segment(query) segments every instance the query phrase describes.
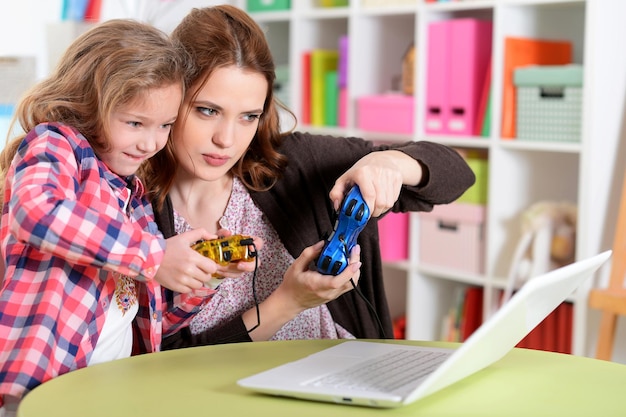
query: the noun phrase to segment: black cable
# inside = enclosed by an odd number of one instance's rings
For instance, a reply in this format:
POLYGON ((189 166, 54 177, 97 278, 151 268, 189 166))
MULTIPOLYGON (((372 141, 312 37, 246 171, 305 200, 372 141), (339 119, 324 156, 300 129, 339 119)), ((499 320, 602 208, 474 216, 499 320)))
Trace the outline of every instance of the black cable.
POLYGON ((248 334, 260 326, 260 311, 258 299, 256 289, 256 278, 258 266, 258 253, 254 242, 250 238, 250 242, 246 241, 248 244, 253 246, 254 250, 252 254, 255 259, 255 267, 253 272, 252 281, 252 290, 253 298, 256 310, 257 320, 257 324, 251 328, 246 330, 248 334))
MULTIPOLYGON (((255 258, 255 266, 252 278, 252 291, 257 317, 257 323, 251 328, 246 330, 248 334, 260 326, 260 311, 257 293, 256 290, 256 284, 258 265, 258 252, 252 239, 246 240, 239 243, 253 246, 254 252, 249 253, 255 258)), ((365 303, 376 322, 382 339, 386 339, 387 337, 379 317, 372 305, 355 283, 351 277, 350 281, 354 289, 358 295, 365 303)), ((237 338, 237 335, 220 340, 220 343, 226 343, 237 338)))
MULTIPOLYGON (((243 239, 238 243, 242 246, 251 246, 255 249, 248 254, 255 258, 255 267, 253 272, 252 281, 252 293, 255 306, 257 319, 257 323, 252 327, 250 329, 246 329, 246 334, 248 334, 260 326, 260 311, 257 293, 256 289, 256 285, 258 265, 258 251, 254 242, 252 238, 248 239, 243 239)), ((221 338, 216 342, 219 344, 229 343, 232 341, 240 340, 238 339, 245 333, 238 333, 232 335, 228 337, 221 338)))
MULTIPOLYGON (((379 333, 382 339, 386 339, 387 337, 383 326, 377 313, 375 309, 369 300, 365 296, 357 286, 352 278, 349 279, 354 289, 359 296, 365 303, 368 308, 369 312, 376 322, 379 330, 379 333)), ((340 238, 340 240, 343 244, 344 242, 343 249, 347 260, 349 257, 349 253, 347 245, 345 241, 340 238)))
POLYGON ((356 292, 365 303, 369 309, 370 313, 376 322, 382 339, 386 339, 387 337, 383 326, 377 313, 376 312, 374 307, 357 286, 351 277, 350 281, 353 287, 356 292))

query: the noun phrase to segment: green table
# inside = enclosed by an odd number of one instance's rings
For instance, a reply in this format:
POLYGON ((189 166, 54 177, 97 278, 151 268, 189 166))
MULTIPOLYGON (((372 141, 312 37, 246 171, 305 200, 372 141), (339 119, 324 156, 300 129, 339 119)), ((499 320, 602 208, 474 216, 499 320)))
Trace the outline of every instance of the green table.
MULTIPOLYGON (((321 417, 380 416, 385 415, 465 417, 564 416, 626 416, 626 365, 569 355, 522 349, 515 349, 495 364, 433 395, 406 407, 385 410, 314 402, 254 394, 235 384, 238 379, 288 361, 300 358, 339 342, 326 340, 255 342, 191 348, 133 357, 93 366, 66 374, 39 386, 25 397, 18 411, 18 417, 42 417, 183 416, 321 417)), ((450 346, 445 343, 406 341, 388 341, 392 343, 409 343, 433 346, 450 346)))

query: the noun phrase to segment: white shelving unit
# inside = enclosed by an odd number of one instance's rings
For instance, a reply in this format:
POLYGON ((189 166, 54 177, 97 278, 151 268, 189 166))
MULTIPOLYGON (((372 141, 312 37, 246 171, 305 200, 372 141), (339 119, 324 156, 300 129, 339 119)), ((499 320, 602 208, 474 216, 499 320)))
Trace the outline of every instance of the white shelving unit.
MULTIPOLYGON (((313 48, 336 48, 339 35, 349 34, 348 128, 326 128, 299 125, 300 130, 387 141, 430 140, 461 148, 474 148, 487 151, 489 158, 489 183, 487 220, 486 273, 478 276, 422 267, 418 258, 419 218, 414 214, 411 223, 409 260, 387 266, 406 274, 407 339, 437 340, 442 318, 452 304, 456 286, 479 285, 485 288, 484 310, 487 317, 495 307, 495 294, 503 288, 520 231, 519 216, 529 206, 541 200, 568 200, 578 205, 576 255, 579 260, 611 247, 619 196, 611 191, 620 189, 625 160, 623 117, 625 113, 626 83, 626 51, 616 45, 626 37, 626 2, 619 0, 475 0, 439 3, 379 1, 384 6, 368 6, 364 0, 350 0, 350 6, 330 9, 318 8, 314 0, 292 0, 292 9, 288 11, 251 13, 265 29, 277 63, 290 65, 290 107, 298 116, 301 112, 301 54, 313 48), (582 136, 581 143, 526 142, 499 138, 503 73, 504 39, 509 36, 518 36, 572 41, 574 48, 574 63, 584 65, 582 136), (427 30, 429 22, 459 17, 476 17, 493 20, 492 69, 492 113, 491 138, 425 135, 423 116, 425 107, 427 30), (391 80, 400 75, 402 57, 411 43, 417 45, 415 103, 415 131, 413 135, 379 134, 359 131, 355 126, 356 100, 359 96, 383 93, 391 88, 391 80)), ((573 354, 593 356, 595 345, 593 318, 587 307, 587 294, 590 286, 599 283, 591 282, 572 297, 574 303, 573 354)), ((230 2, 245 9, 246 0, 230 2)))

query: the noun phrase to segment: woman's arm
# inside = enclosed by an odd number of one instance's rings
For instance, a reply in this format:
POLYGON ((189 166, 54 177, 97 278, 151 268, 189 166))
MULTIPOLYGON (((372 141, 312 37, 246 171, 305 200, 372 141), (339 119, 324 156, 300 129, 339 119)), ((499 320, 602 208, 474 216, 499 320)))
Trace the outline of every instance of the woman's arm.
MULTIPOLYGON (((412 156, 399 150, 390 149, 372 152, 364 156, 337 179, 329 194, 337 210, 348 188, 354 184, 358 184, 364 199, 370 208, 373 217, 377 217, 384 213, 394 206, 399 197, 403 186, 409 186, 417 190, 426 186, 433 176, 442 175, 450 176, 449 181, 452 185, 460 186, 459 190, 465 191, 475 180, 474 174, 462 158, 450 153, 447 158, 443 158, 435 164, 426 165, 421 163, 419 157, 412 156), (438 172, 439 165, 454 166, 454 174, 438 172)), ((456 192, 453 197, 457 197, 456 192)))
POLYGON ((203 345, 251 341, 268 340, 283 326, 304 310, 324 304, 353 289, 351 278, 357 286, 360 275, 360 250, 358 244, 351 253, 350 264, 342 273, 336 276, 328 276, 309 269, 309 265, 319 254, 323 246, 323 241, 306 248, 288 269, 280 286, 265 300, 259 304, 259 317, 256 308, 249 309, 241 316, 233 319, 215 328, 208 329, 198 334, 193 334, 186 328, 164 339, 162 345, 163 350, 203 345))

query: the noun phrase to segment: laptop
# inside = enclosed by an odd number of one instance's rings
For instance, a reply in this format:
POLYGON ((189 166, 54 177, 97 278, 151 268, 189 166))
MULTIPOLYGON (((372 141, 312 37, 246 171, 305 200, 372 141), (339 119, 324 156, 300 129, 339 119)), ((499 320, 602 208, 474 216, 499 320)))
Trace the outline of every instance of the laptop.
POLYGON ((297 360, 236 381, 240 386, 261 393, 319 401, 384 408, 398 407, 417 401, 485 368, 500 359, 511 350, 534 328, 610 258, 611 250, 546 273, 530 280, 503 306, 456 349, 417 346, 371 341, 347 341, 297 360))

